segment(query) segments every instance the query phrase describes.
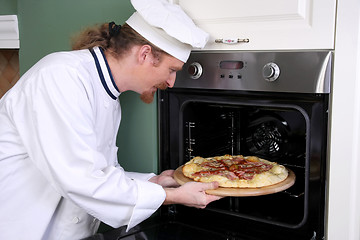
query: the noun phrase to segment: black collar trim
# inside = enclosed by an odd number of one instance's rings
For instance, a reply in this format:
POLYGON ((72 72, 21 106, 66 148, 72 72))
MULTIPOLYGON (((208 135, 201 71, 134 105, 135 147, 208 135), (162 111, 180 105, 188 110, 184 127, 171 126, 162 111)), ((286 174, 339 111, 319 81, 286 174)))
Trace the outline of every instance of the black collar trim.
POLYGON ((90 49, 90 51, 94 59, 97 70, 102 84, 105 90, 111 98, 115 100, 119 97, 120 93, 115 83, 108 64, 102 49, 98 47, 94 47, 96 48, 90 49))

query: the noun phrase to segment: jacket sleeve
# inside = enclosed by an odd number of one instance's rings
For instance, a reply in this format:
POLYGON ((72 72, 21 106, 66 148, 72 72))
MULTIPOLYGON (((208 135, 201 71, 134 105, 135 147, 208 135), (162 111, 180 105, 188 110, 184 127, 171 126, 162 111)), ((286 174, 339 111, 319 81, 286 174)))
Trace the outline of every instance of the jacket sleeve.
POLYGON ((128 171, 125 172, 126 176, 127 176, 132 179, 135 179, 147 181, 152 177, 157 175, 153 173, 144 173, 130 172, 126 172, 128 171))
POLYGON ((139 177, 129 177, 123 169, 110 164, 104 155, 98 151, 98 141, 94 126, 94 118, 91 104, 88 97, 92 90, 81 79, 75 66, 71 68, 55 64, 51 67, 32 70, 27 74, 26 78, 37 78, 36 84, 30 84, 22 90, 21 97, 15 105, 14 118, 24 145, 28 152, 30 158, 59 195, 70 200, 93 216, 113 227, 128 225, 129 229, 151 215, 163 202, 165 198, 164 189, 159 185, 147 181, 150 175, 139 177))

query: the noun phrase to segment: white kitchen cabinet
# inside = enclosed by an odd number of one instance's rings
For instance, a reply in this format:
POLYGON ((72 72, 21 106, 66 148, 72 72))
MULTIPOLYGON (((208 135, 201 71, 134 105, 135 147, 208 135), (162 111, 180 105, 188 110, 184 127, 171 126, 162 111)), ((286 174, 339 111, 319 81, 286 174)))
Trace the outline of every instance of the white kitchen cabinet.
POLYGON ((18 49, 20 46, 19 39, 18 20, 17 15, 1 15, 0 18, 0 48, 3 49, 18 49))
POLYGON ((336 4, 336 0, 226 0, 171 0, 180 5, 193 19, 195 23, 210 34, 210 40, 205 49, 228 50, 273 50, 296 49, 334 49, 334 43, 335 22, 336 4), (215 43, 215 39, 247 39, 250 41, 233 44, 215 43))

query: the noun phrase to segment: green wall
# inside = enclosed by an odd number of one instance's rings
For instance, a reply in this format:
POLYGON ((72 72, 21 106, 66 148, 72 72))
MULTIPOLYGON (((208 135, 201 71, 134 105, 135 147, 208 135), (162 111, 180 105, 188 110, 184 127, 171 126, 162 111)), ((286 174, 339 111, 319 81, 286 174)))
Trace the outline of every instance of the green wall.
POLYGON ((118 154, 119 158, 119 162, 127 171, 144 172, 153 172, 157 173, 158 169, 158 154, 157 147, 158 143, 157 128, 157 110, 156 103, 148 104, 141 102, 137 93, 131 92, 126 92, 120 95, 120 101, 122 108, 122 121, 118 136, 118 145, 119 149, 118 154))
POLYGON ((17 13, 17 1, 15 0, 0 0, 0 15, 16 15, 17 13))
MULTIPOLYGON (((20 70, 21 74, 27 71, 31 66, 48 53, 70 49, 70 38, 78 31, 87 26, 99 23, 114 21, 118 24, 123 24, 134 11, 129 0, 60 0, 6 0, 7 3, 16 2, 19 23, 20 41, 20 70)), ((157 119, 156 112, 156 103, 148 104, 142 103, 139 99, 138 94, 130 92, 121 93, 120 99, 122 110, 122 120, 118 136, 118 142, 119 150, 118 154, 120 163, 127 171, 150 172, 157 172, 157 136, 156 123, 157 119)))
POLYGON ((111 0, 60 0, 17 0, 20 38, 20 64, 21 72, 23 73, 42 57, 47 54, 55 51, 70 50, 70 38, 79 31, 87 26, 105 22, 114 21, 118 23, 123 23, 131 14, 134 11, 129 1, 111 0))

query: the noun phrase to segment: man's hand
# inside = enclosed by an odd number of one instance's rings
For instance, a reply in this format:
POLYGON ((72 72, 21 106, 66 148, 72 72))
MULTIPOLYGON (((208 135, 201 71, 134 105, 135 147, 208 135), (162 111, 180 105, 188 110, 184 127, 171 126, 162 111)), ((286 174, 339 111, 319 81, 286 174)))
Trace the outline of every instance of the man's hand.
POLYGON ((213 195, 206 194, 205 190, 211 189, 215 189, 219 187, 217 182, 206 183, 194 182, 189 182, 177 188, 165 188, 166 194, 166 198, 163 204, 180 204, 192 207, 201 208, 205 208, 210 202, 221 199, 221 197, 213 195))
POLYGON ((173 177, 174 173, 174 170, 168 170, 164 171, 159 175, 153 177, 148 180, 151 182, 156 183, 164 187, 178 187, 179 185, 175 180, 173 177))
POLYGON ((174 173, 174 170, 166 170, 159 175, 152 177, 149 181, 163 186, 166 193, 166 198, 163 204, 180 204, 192 207, 201 208, 205 208, 210 202, 221 199, 221 197, 207 194, 206 190, 218 188, 218 182, 207 183, 193 182, 189 182, 181 186, 177 183, 173 177, 174 173))

